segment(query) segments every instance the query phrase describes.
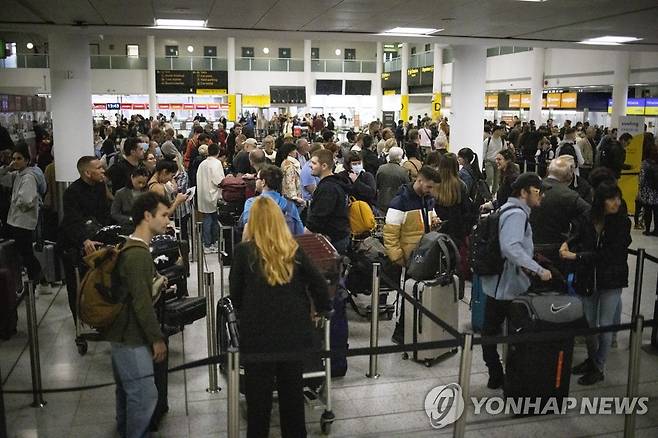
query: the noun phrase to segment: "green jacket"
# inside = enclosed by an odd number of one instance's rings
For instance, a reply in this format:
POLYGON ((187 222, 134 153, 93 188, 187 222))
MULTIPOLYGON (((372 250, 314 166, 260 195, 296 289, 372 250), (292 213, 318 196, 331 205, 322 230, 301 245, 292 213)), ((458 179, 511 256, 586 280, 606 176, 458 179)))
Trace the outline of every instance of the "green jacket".
POLYGON ((116 266, 116 281, 118 281, 118 296, 125 296, 125 304, 113 324, 103 332, 103 336, 106 341, 121 343, 129 345, 150 345, 163 338, 152 300, 152 286, 156 271, 147 245, 142 241, 136 239, 128 238, 124 250, 121 254, 116 266))

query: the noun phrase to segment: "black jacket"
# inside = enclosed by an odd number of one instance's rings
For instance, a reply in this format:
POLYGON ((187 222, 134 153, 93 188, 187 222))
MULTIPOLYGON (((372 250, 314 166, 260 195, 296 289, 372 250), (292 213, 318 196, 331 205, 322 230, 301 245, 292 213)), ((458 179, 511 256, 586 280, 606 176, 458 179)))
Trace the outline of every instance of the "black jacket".
POLYGON ((462 243, 474 224, 475 218, 471 201, 468 195, 468 190, 466 184, 462 182, 461 187, 461 198, 460 202, 448 207, 440 205, 438 199, 435 203, 434 209, 437 215, 444 224, 440 227, 440 232, 447 234, 453 239, 458 246, 462 243))
POLYGON ((627 250, 631 242, 631 223, 626 213, 625 209, 621 208, 619 213, 606 216, 603 229, 600 235, 597 235, 590 214, 578 224, 572 236, 568 241, 570 250, 578 255, 575 264, 576 280, 575 287, 578 293, 587 295, 593 291, 628 287, 628 273, 627 250))
POLYGON ((119 190, 128 185, 132 173, 136 168, 127 159, 117 157, 116 162, 108 169, 107 174, 111 184, 112 193, 115 193, 119 190))
POLYGON ((619 141, 610 137, 599 146, 599 150, 597 152, 600 165, 609 168, 619 180, 623 168, 626 157, 626 151, 619 141))
POLYGON ((344 239, 350 235, 350 227, 348 215, 348 204, 349 182, 339 175, 334 174, 321 179, 314 192, 307 218, 306 226, 310 231, 328 236, 331 241, 334 242, 344 239))
POLYGON ((111 204, 107 196, 105 184, 89 185, 80 178, 71 184, 65 191, 63 197, 63 210, 64 214, 59 228, 58 246, 62 249, 81 249, 84 241, 92 236, 91 228, 109 225, 111 221, 110 209, 111 204), (93 226, 86 225, 89 220, 95 225, 93 226))
MULTIPOLYGON (((366 202, 372 206, 375 205, 377 197, 377 191, 375 179, 373 175, 367 171, 362 171, 355 181, 350 185, 348 194, 358 200, 361 200, 366 202)), ((346 169, 341 172, 338 175, 345 179, 349 179, 349 170, 346 169)))
POLYGON ((307 350, 312 348, 312 333, 310 296, 317 312, 324 312, 331 309, 326 281, 300 248, 296 254, 294 272, 289 284, 278 286, 270 286, 265 279, 255 243, 247 241, 239 244, 235 247, 229 277, 230 295, 238 315, 240 326, 240 352, 264 353, 307 350))
POLYGON ((375 151, 366 148, 362 150, 361 155, 362 153, 362 158, 364 169, 372 175, 376 175, 378 169, 380 165, 379 157, 375 151))
POLYGON ((570 231, 571 225, 580 221, 589 213, 590 205, 573 190, 566 185, 552 178, 547 178, 543 180, 544 188, 544 194, 539 207, 532 209, 530 218, 533 234, 533 242, 537 244, 554 244, 558 247, 564 242, 570 231))
POLYGON ((496 200, 493 202, 495 210, 505 204, 512 193, 512 185, 513 183, 519 175, 517 168, 513 163, 509 163, 510 168, 505 171, 506 172, 501 172, 500 182, 499 187, 496 194, 496 200))

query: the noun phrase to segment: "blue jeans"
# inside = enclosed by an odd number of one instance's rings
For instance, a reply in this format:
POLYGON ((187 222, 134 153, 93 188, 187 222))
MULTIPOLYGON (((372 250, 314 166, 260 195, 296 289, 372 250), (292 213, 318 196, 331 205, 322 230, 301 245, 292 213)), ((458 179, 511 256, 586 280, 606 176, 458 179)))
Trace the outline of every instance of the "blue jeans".
POLYGON ((204 246, 209 247, 213 244, 217 242, 219 230, 218 216, 217 211, 213 213, 204 213, 203 223, 202 227, 203 235, 202 237, 204 246))
POLYGON ((119 435, 123 438, 137 438, 148 437, 150 421, 157 403, 158 395, 153 376, 153 360, 150 346, 131 346, 112 342, 111 347, 111 353, 113 373, 116 384, 116 412, 119 435))
MULTIPOLYGON (((584 311, 589 327, 595 327, 611 325, 615 323, 615 316, 620 305, 621 297, 621 288, 596 291, 592 296, 582 298, 584 311)), ((600 371, 604 371, 606 359, 611 348, 612 336, 612 332, 606 332, 587 337, 587 342, 588 356, 600 371)))

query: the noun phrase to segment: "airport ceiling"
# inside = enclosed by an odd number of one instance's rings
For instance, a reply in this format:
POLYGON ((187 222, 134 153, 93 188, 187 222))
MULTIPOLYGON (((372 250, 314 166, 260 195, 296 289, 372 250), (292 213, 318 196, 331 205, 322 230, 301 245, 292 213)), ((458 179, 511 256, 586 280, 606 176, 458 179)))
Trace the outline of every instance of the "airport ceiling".
POLYGON ((565 46, 589 38, 610 35, 638 37, 643 40, 627 45, 631 49, 658 50, 658 0, 556 0, 534 1, 505 0, 193 0, 1 0, 2 12, 0 16, 0 30, 41 34, 70 29, 89 33, 122 34, 148 34, 165 35, 165 31, 149 29, 157 18, 194 19, 207 20, 207 28, 239 36, 260 33, 264 36, 324 38, 382 41, 400 40, 476 44, 509 40, 536 42, 536 46, 565 46), (375 35, 396 27, 444 28, 429 38, 416 39, 383 37, 375 35))

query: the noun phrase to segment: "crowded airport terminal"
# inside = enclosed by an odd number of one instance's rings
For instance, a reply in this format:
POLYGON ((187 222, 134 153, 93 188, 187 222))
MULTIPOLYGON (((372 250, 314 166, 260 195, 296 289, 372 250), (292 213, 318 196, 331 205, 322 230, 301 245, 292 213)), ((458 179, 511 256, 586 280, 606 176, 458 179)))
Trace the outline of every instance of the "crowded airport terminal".
POLYGON ((0 0, 0 438, 421 437, 658 437, 658 3, 654 0, 422 0, 254 0, 248 1, 0 0))

